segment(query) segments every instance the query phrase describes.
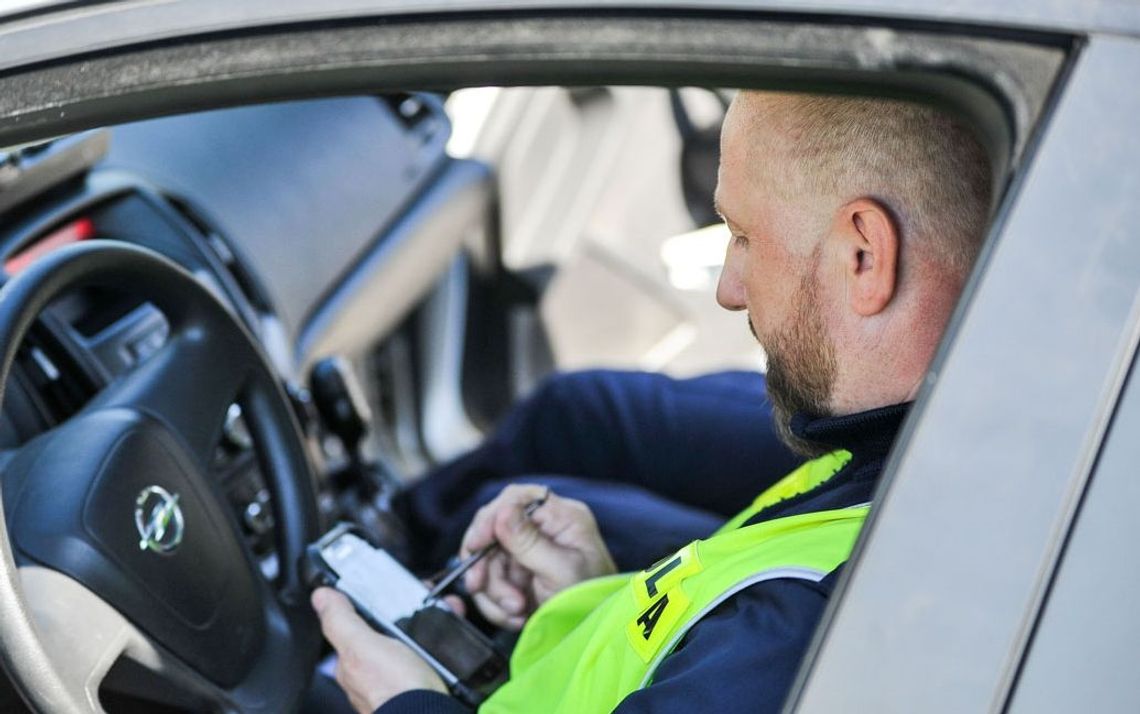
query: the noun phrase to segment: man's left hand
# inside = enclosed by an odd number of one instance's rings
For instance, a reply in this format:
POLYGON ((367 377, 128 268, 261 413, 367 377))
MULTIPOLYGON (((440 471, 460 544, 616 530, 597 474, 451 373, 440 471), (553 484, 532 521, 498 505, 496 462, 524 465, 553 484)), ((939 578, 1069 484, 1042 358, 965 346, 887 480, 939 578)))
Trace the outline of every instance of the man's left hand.
POLYGON ((401 642, 376 632, 356 613, 350 601, 341 593, 329 588, 319 588, 312 593, 311 602, 320 620, 323 633, 338 654, 336 680, 345 692, 354 708, 362 714, 370 714, 393 697, 406 691, 428 689, 446 693, 447 689, 438 675, 421 659, 401 642))

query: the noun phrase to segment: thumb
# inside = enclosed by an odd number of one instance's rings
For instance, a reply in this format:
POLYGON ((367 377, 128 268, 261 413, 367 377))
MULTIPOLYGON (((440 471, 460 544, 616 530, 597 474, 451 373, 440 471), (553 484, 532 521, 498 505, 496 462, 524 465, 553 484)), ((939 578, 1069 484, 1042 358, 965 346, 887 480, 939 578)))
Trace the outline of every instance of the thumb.
POLYGON ((322 587, 315 590, 311 597, 311 603, 318 616, 324 636, 335 649, 339 650, 363 631, 370 632, 371 628, 359 616, 346 596, 334 589, 322 587))
POLYGON ((561 557, 561 549, 553 543, 521 509, 512 509, 500 513, 495 522, 494 527, 495 536, 502 549, 512 556, 517 563, 534 573, 543 573, 561 557))

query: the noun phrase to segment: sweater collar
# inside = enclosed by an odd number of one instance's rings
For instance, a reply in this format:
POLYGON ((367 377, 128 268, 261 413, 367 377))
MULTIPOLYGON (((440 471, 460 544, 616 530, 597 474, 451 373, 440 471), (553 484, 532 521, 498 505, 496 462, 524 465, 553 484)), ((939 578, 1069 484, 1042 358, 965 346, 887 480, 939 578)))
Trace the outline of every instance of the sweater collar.
POLYGON ((857 460, 863 461, 885 457, 894 442, 902 422, 913 403, 906 402, 848 415, 821 417, 800 413, 793 415, 790 424, 791 431, 800 438, 832 448, 849 450, 857 460))

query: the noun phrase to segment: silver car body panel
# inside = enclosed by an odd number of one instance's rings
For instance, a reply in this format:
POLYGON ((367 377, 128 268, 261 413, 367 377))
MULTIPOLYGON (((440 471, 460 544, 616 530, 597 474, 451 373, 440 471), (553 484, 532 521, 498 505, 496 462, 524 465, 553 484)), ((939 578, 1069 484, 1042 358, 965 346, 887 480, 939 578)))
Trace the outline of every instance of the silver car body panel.
POLYGON ((961 712, 1001 711, 1078 500, 1084 488, 1136 346, 1140 249, 1133 232, 1140 219, 1140 137, 1135 130, 1140 94, 1121 91, 1140 64, 1140 45, 1116 38, 1095 38, 1081 55, 1024 180, 1017 186, 971 293, 947 339, 948 347, 928 375, 927 391, 893 457, 893 473, 882 485, 878 506, 866 530, 866 544, 835 608, 796 711, 961 712))
POLYGON ((315 21, 420 14, 479 13, 564 10, 601 11, 645 8, 709 12, 734 11, 832 15, 974 24, 989 31, 994 28, 1071 33, 1105 33, 1137 35, 1140 31, 1140 4, 1127 0, 1098 0, 1094 2, 1044 2, 1021 0, 996 3, 985 0, 843 0, 766 0, 762 3, 748 0, 594 0, 588 3, 558 0, 295 0, 285 3, 278 0, 135 0, 77 5, 70 2, 18 3, 7 11, 12 21, 0 31, 0 70, 75 55, 77 50, 94 51, 193 35, 315 21))

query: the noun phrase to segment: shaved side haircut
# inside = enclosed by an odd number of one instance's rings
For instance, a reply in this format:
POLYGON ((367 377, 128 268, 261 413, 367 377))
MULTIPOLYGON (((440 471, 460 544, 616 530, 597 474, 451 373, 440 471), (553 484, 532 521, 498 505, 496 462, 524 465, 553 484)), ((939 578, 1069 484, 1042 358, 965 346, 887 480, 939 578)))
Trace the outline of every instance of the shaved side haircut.
POLYGON ((779 166, 796 167, 778 180, 782 193, 791 200, 825 197, 845 202, 863 197, 875 199, 892 212, 905 245, 964 277, 969 271, 980 248, 988 221, 992 180, 988 156, 966 123, 929 106, 907 101, 844 96, 833 96, 747 91, 739 97, 758 110, 751 116, 779 132, 757 132, 761 135, 782 137, 776 146, 772 141, 756 141, 751 158, 760 170, 775 157, 779 166))

